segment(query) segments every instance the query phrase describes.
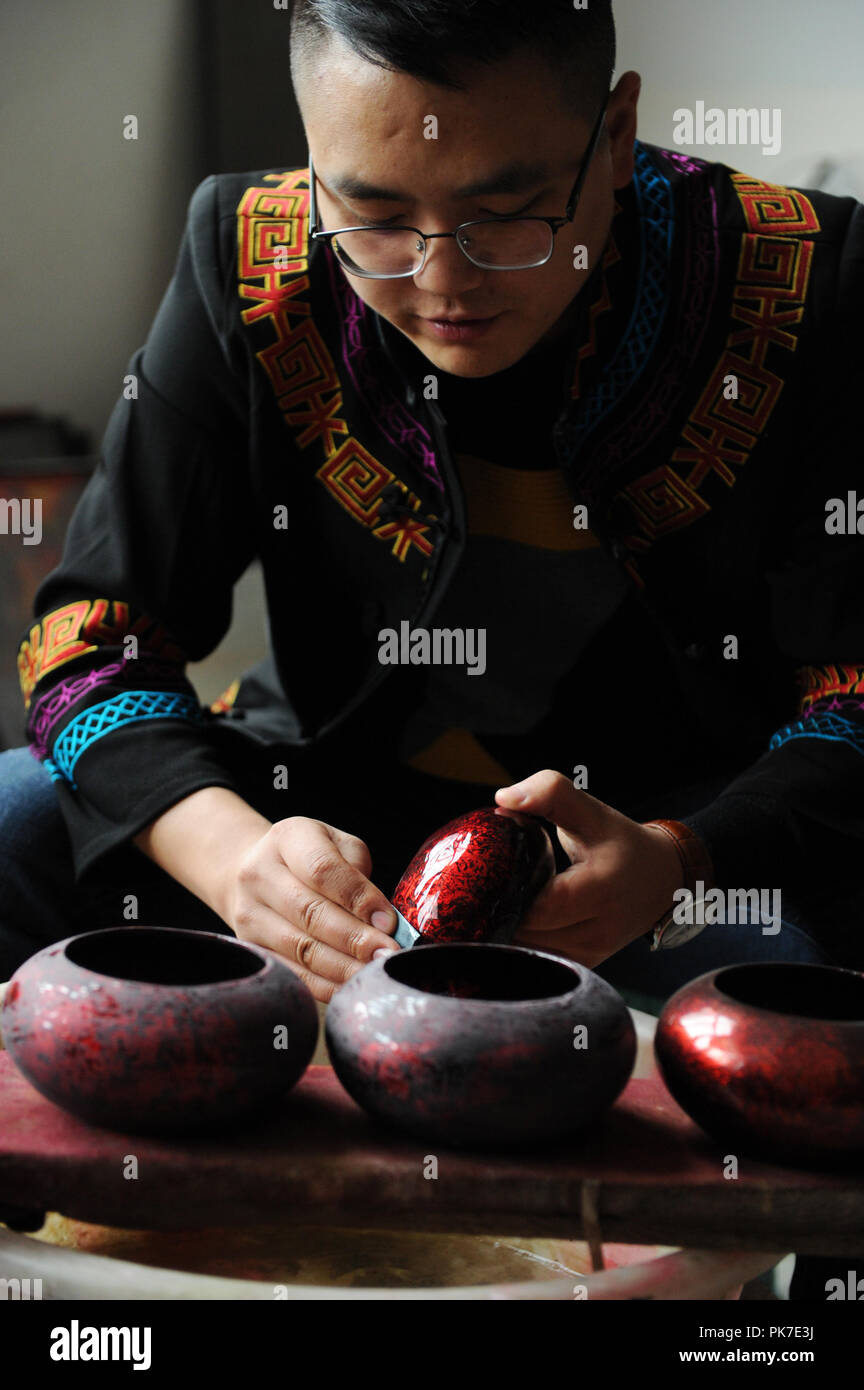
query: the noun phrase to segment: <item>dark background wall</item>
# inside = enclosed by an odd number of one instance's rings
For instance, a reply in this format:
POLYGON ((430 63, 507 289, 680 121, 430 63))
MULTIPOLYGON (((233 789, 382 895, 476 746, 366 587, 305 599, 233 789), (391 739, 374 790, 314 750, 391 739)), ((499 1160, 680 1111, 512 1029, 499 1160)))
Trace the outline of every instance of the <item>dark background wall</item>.
POLYGON ((291 87, 287 45, 288 13, 267 4, 234 0, 197 0, 205 86, 204 149, 209 168, 225 171, 284 165, 288 168, 306 164, 307 156, 305 138, 291 87))

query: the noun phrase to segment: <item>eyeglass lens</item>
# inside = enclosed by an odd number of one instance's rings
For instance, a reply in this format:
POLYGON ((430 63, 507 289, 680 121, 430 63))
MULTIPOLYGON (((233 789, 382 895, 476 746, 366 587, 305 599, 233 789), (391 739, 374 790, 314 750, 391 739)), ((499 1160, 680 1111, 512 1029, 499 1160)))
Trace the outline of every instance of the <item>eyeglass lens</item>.
MULTIPOLYGON (((473 224, 458 233, 457 239, 463 251, 473 263, 483 268, 498 269, 526 268, 544 263, 551 253, 554 239, 551 228, 543 221, 517 220, 512 222, 485 221, 473 224)), ((332 240, 333 248, 347 269, 370 275, 395 276, 416 273, 423 263, 424 241, 411 229, 401 228, 342 231, 332 240)))

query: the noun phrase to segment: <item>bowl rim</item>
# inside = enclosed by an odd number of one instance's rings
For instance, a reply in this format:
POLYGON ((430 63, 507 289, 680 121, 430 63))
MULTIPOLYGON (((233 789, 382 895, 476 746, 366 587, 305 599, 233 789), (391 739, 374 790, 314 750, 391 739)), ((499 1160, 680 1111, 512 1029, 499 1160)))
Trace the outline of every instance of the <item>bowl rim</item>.
MULTIPOLYGON (((473 1006, 484 1008, 491 1006, 505 1006, 509 1009, 548 1004, 555 1004, 572 998, 585 984, 585 974, 594 975, 589 969, 567 957, 549 951, 507 942, 430 942, 412 947, 411 951, 469 950, 491 950, 539 957, 571 969, 576 978, 572 989, 556 994, 516 1000, 500 999, 462 998, 439 994, 393 978, 386 968, 391 959, 407 953, 403 951, 389 953, 371 964, 380 967, 379 972, 385 974, 392 983, 423 997, 440 1000, 443 1005, 460 1007, 473 1006)), ((603 977, 595 976, 598 981, 603 977)), ((622 1006, 626 1009, 623 999, 622 1006)))
MULTIPOLYGON (((78 933, 46 947, 46 952, 59 949, 66 966, 83 973, 129 986, 145 987, 159 990, 184 992, 237 987, 273 972, 276 953, 267 948, 222 933, 135 923, 129 923, 78 933), (249 974, 228 979, 192 984, 169 983, 136 979, 125 975, 98 970, 91 966, 83 966, 69 957, 67 949, 73 942, 101 937, 114 933, 142 930, 186 936, 190 938, 213 940, 248 951, 257 956, 261 963, 259 969, 249 974)), ((38 956, 40 951, 23 963, 21 969, 38 956)), ((15 979, 16 971, 10 979, 15 979)))
POLYGON ((700 983, 725 1000, 755 1015, 784 1020, 790 1024, 810 1025, 819 1024, 864 1028, 864 1018, 830 1018, 822 1015, 800 1014, 744 1002, 723 990, 719 983, 720 977, 733 970, 769 967, 773 970, 782 969, 804 969, 830 972, 835 976, 839 974, 855 978, 864 989, 864 973, 848 967, 836 966, 818 962, 770 961, 756 961, 729 962, 689 981, 666 1002, 663 1012, 677 995, 700 983))

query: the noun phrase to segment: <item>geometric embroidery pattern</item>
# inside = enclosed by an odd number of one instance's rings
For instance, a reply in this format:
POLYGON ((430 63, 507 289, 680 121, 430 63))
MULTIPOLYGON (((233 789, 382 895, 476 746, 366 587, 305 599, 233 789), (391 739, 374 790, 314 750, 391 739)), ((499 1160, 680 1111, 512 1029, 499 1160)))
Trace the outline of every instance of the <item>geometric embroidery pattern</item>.
POLYGON ((121 674, 124 663, 119 662, 103 668, 90 671, 83 676, 63 681, 52 687, 35 704, 28 723, 29 742, 32 753, 41 760, 47 756, 51 728, 59 721, 66 709, 82 696, 101 684, 108 684, 121 674))
POLYGON ((864 757, 864 728, 859 722, 834 713, 827 712, 814 714, 809 718, 789 725, 773 735, 768 748, 773 750, 794 739, 813 738, 848 744, 864 757))
POLYGON ((705 161, 694 157, 690 157, 664 148, 660 151, 666 160, 673 163, 682 172, 688 174, 701 174, 707 166, 705 161))
POLYGON ((28 721, 27 728, 31 750, 40 761, 47 755, 51 731, 73 704, 100 686, 115 683, 120 684, 132 674, 136 680, 151 676, 157 680, 176 679, 176 668, 162 663, 138 659, 133 662, 124 658, 105 667, 92 669, 83 675, 58 682, 34 702, 28 721))
POLYGON ((766 229, 771 232, 781 232, 785 235, 802 235, 819 232, 821 228, 812 203, 803 195, 796 190, 768 183, 742 173, 736 173, 733 178, 750 227, 755 230, 766 229))
POLYGON ((708 512, 710 508, 687 479, 683 478, 668 465, 663 465, 626 488, 626 494, 639 510, 644 528, 649 528, 652 535, 661 534, 708 512))
MULTIPOLYGON (((382 523, 378 521, 382 493, 394 479, 393 474, 376 460, 366 448, 352 437, 318 471, 318 477, 327 484, 332 494, 342 507, 358 520, 370 527, 379 539, 393 539, 393 552, 399 560, 404 560, 411 543, 426 556, 431 555, 433 546, 428 534, 434 518, 417 516, 413 517, 402 516, 382 523)), ((416 513, 420 504, 415 494, 409 492, 408 501, 416 513)))
MULTIPOLYGON (((609 241, 601 265, 601 286, 598 294, 588 310, 588 331, 585 341, 578 351, 569 393, 572 400, 578 400, 582 397, 581 375, 583 364, 596 356, 598 349, 598 322, 604 314, 612 309, 613 303, 608 281, 611 269, 621 261, 621 255, 614 237, 614 219, 613 228, 610 232, 609 241)), ((622 212, 621 206, 616 200, 615 207, 615 218, 622 212)))
POLYGON ((311 287, 308 271, 308 171, 264 175, 276 188, 253 186, 244 192, 237 209, 239 295, 249 303, 240 316, 247 326, 267 321, 276 339, 256 354, 273 388, 280 411, 302 450, 319 442, 325 459, 315 474, 338 503, 379 540, 391 542, 391 553, 402 563, 414 548, 426 557, 433 551, 428 532, 435 516, 401 518, 385 522, 380 519, 381 495, 389 484, 397 483, 413 512, 419 511, 420 499, 353 437, 342 414, 343 392, 333 359, 313 320, 309 302, 302 297, 311 287))
POLYGON ((66 663, 103 645, 118 645, 126 635, 136 635, 140 648, 167 661, 185 664, 186 656, 163 627, 146 614, 138 613, 132 623, 129 604, 119 601, 100 598, 92 600, 83 599, 66 605, 46 615, 32 627, 20 646, 18 656, 18 672, 26 709, 28 710, 35 685, 42 677, 66 663))
POLYGON ((864 703, 864 667, 844 666, 808 667, 799 668, 798 681, 800 693, 799 709, 805 717, 817 702, 832 699, 839 701, 841 697, 850 704, 854 703, 851 698, 856 695, 862 698, 860 703, 864 703))
POLYGON ((340 323, 343 362, 358 394, 364 398, 369 409, 392 446, 407 457, 443 492, 443 487, 431 438, 426 428, 409 414, 403 402, 392 389, 388 388, 376 363, 372 362, 368 342, 367 307, 348 283, 347 277, 339 273, 330 245, 325 245, 325 253, 334 301, 341 303, 340 323))
MULTIPOLYGON (((596 385, 584 402, 578 418, 568 433, 568 449, 574 452, 580 449, 585 439, 612 409, 622 393, 636 382, 650 359, 666 316, 668 301, 668 283, 673 227, 670 183, 654 166, 644 149, 637 143, 635 149, 635 173, 633 183, 638 205, 640 225, 645 231, 640 244, 641 254, 638 284, 631 319, 623 334, 617 351, 604 368, 596 385)), ((581 362, 577 366, 570 394, 579 396, 578 372, 581 362)))
MULTIPOLYGON (((580 463, 580 491, 590 506, 607 478, 621 475, 631 459, 648 449, 677 409, 693 362, 700 352, 711 322, 717 296, 720 262, 717 192, 703 179, 692 179, 685 191, 689 206, 680 220, 682 240, 678 252, 682 291, 674 332, 670 334, 665 359, 653 363, 651 381, 644 384, 640 394, 634 396, 616 426, 595 443, 584 463, 580 463)), ((705 166, 662 152, 665 158, 686 175, 700 174, 705 166)), ((631 570, 631 578, 642 588, 641 578, 631 570)))
POLYGON ((821 229, 812 204, 802 193, 735 173, 732 178, 749 229, 742 234, 732 312, 733 324, 722 354, 689 418, 669 465, 633 482, 623 493, 630 502, 639 531, 626 538, 634 552, 646 552, 657 538, 696 522, 711 509, 700 490, 709 478, 718 478, 730 489, 768 423, 784 386, 784 378, 769 367, 767 359, 771 350, 797 351, 797 332, 803 317, 814 252, 814 242, 800 238, 821 229), (737 399, 727 380, 731 376, 737 380, 737 399))
POLYGON ((128 692, 85 710, 65 728, 54 745, 52 767, 75 788, 74 767, 81 754, 96 741, 112 731, 129 724, 149 719, 170 718, 197 721, 203 717, 201 707, 196 698, 174 692, 164 692, 149 690, 139 690, 128 692))

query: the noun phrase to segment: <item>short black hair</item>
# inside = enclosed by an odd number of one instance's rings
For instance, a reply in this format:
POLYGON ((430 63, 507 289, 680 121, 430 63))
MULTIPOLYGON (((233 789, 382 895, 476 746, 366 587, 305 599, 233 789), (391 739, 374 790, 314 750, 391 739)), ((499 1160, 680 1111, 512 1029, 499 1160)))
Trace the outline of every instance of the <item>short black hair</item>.
POLYGON ((593 119, 611 85, 616 55, 616 36, 611 0, 588 0, 587 9, 576 8, 573 0, 542 0, 538 6, 523 0, 293 0, 291 22, 291 61, 294 74, 305 56, 323 41, 336 35, 369 63, 455 90, 465 90, 467 84, 455 76, 455 70, 475 64, 492 65, 521 48, 543 59, 559 77, 563 102, 576 115, 593 119))

